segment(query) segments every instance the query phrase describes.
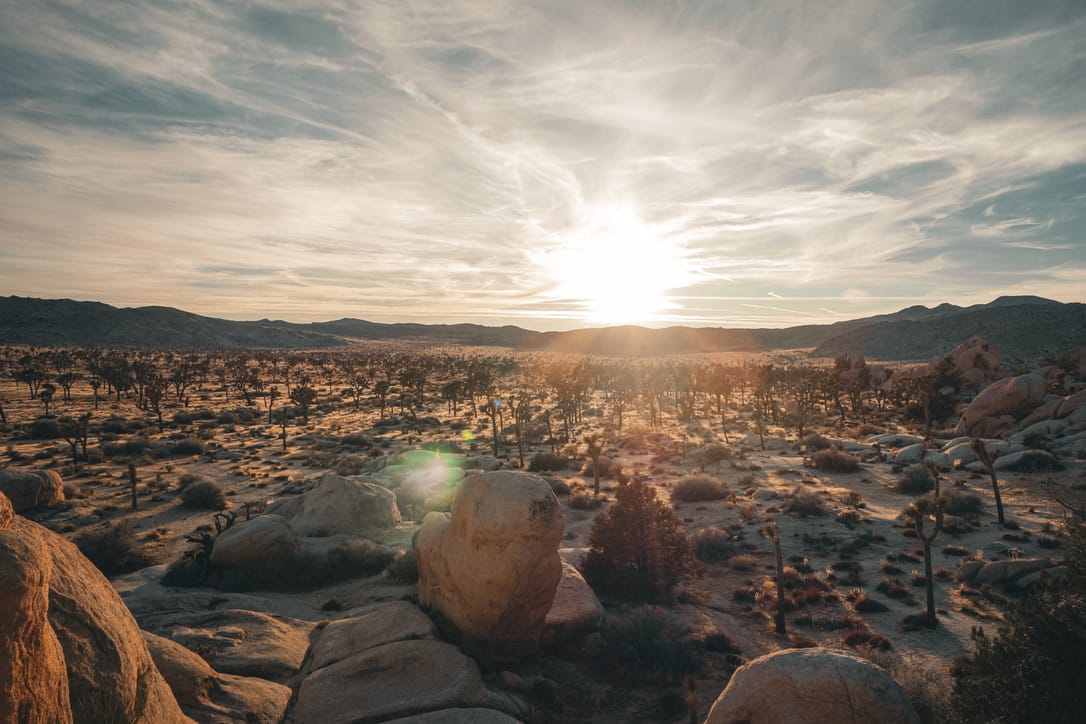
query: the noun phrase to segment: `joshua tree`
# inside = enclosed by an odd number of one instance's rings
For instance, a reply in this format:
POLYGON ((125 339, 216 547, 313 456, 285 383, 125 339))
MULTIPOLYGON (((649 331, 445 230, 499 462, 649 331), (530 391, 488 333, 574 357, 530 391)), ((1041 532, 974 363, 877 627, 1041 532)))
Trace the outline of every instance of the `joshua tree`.
POLYGON ((131 509, 136 510, 138 505, 137 500, 137 493, 138 479, 135 464, 130 462, 128 466, 128 474, 131 493, 131 509))
POLYGON ((378 398, 380 406, 380 419, 384 419, 387 402, 387 397, 390 390, 391 384, 388 380, 382 379, 374 383, 373 389, 375 394, 378 398))
POLYGON ((1005 525, 1005 518, 1000 489, 994 465, 995 460, 993 456, 983 440, 974 437, 970 442, 970 447, 977 456, 978 459, 986 469, 990 477, 997 511, 997 519, 1000 526, 1005 525))
POLYGON ((483 409, 491 419, 492 429, 493 453, 496 458, 500 456, 500 440, 498 426, 502 416, 502 400, 500 396, 495 396, 487 402, 483 409))
POLYGON ((290 399, 298 406, 303 418, 303 425, 308 424, 308 416, 310 407, 317 397, 319 393, 313 388, 306 385, 295 387, 290 394, 290 399))
POLYGON ((914 524, 917 535, 921 541, 924 553, 925 567, 927 616, 927 626, 934 628, 937 624, 934 600, 934 583, 932 567, 931 545, 942 529, 945 510, 945 499, 932 495, 927 495, 911 503, 903 512, 907 520, 911 520, 914 524), (925 534, 924 530, 925 520, 933 519, 933 527, 930 533, 925 534))
POLYGON ((44 416, 48 418, 49 414, 50 405, 54 397, 57 388, 51 383, 45 381, 41 386, 38 392, 38 396, 44 407, 44 416))
POLYGON ((778 529, 775 521, 771 521, 762 526, 762 535, 770 541, 774 547, 776 570, 777 610, 775 617, 775 629, 777 634, 786 635, 785 616, 784 583, 784 570, 782 548, 778 529))
POLYGON ((594 433, 585 437, 585 442, 587 446, 587 453, 592 462, 595 495, 600 495, 600 472, 599 468, 600 460, 603 448, 602 441, 598 434, 594 433))
POLYGON ((282 441, 282 450, 286 452, 288 437, 288 425, 290 418, 287 408, 282 407, 275 412, 276 423, 280 426, 280 437, 282 441))
POLYGON ((160 433, 164 432, 164 426, 162 410, 162 402, 168 388, 168 384, 165 378, 156 372, 145 380, 143 391, 148 408, 156 415, 157 423, 160 433))
POLYGON ((77 471, 78 457, 78 452, 81 447, 85 460, 86 456, 88 430, 91 413, 87 412, 76 419, 62 417, 59 422, 61 434, 69 445, 71 450, 73 467, 73 474, 77 471))
POLYGON ((268 390, 265 399, 268 415, 268 425, 272 424, 273 420, 273 415, 272 415, 276 399, 277 399, 280 393, 278 387, 273 385, 268 390))

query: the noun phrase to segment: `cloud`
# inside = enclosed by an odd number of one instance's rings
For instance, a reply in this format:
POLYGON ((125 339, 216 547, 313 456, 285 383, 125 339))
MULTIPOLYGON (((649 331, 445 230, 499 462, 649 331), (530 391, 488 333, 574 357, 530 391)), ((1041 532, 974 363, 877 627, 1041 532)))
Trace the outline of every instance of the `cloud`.
POLYGON ((11 293, 171 305, 224 316, 455 321, 483 318, 540 327, 577 327, 591 301, 586 284, 615 270, 645 269, 634 259, 577 272, 580 298, 569 297, 573 240, 601 231, 596 209, 628 207, 671 255, 654 263, 670 269, 657 323, 727 324, 755 318, 739 299, 789 298, 789 308, 757 310, 759 321, 784 325, 834 313, 802 300, 843 299, 860 315, 903 301, 995 298, 1009 285, 1047 296, 1081 297, 1086 179, 1086 98, 1081 85, 1086 8, 1074 3, 1018 8, 980 22, 966 11, 945 11, 941 3, 833 2, 808 10, 784 2, 734 3, 538 2, 299 3, 257 2, 237 6, 191 0, 175 3, 19 3, 7 8, 0 32, 1 91, 8 100, 0 113, 0 281, 11 293))

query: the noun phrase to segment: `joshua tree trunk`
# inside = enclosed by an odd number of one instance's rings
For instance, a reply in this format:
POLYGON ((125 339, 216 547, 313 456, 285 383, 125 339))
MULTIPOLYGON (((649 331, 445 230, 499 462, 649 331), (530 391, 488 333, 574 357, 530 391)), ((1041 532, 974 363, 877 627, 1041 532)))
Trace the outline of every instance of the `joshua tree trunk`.
POLYGON ((776 571, 777 609, 775 617, 775 633, 782 635, 786 634, 784 587, 784 573, 783 556, 779 532, 775 522, 769 522, 762 529, 763 534, 772 544, 774 548, 776 571))
POLYGON ((983 440, 974 438, 970 442, 970 447, 984 466, 989 474, 991 481, 996 506, 998 523, 1001 527, 1005 525, 1005 519, 1001 493, 994 465, 994 457, 987 448, 983 440))
POLYGON ((129 463, 128 468, 128 474, 131 493, 131 509, 136 511, 138 506, 137 495, 138 479, 135 464, 133 463, 129 463))

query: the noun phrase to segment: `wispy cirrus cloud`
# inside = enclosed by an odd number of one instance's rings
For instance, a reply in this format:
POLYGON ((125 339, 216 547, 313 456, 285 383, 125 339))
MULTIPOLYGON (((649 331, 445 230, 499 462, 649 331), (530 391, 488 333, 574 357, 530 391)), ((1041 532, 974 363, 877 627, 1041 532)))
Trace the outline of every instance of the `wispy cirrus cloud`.
POLYGON ((655 323, 778 325, 888 311, 906 302, 982 302, 1012 289, 1071 300, 1086 292, 1086 220, 1081 201, 1086 191, 1086 9, 1076 2, 1008 5, 996 14, 985 4, 835 2, 804 10, 789 3, 504 3, 485 1, 389 3, 42 2, 6 5, 0 33, 0 94, 0 280, 9 293, 98 299, 119 304, 167 304, 223 316, 322 319, 350 315, 385 321, 508 321, 538 328, 579 326, 604 295, 632 304, 639 296, 607 277, 616 271, 662 297, 655 323), (615 237, 586 255, 586 238, 615 237), (607 269, 609 254, 627 256, 607 269), (779 296, 789 304, 757 304, 779 296))

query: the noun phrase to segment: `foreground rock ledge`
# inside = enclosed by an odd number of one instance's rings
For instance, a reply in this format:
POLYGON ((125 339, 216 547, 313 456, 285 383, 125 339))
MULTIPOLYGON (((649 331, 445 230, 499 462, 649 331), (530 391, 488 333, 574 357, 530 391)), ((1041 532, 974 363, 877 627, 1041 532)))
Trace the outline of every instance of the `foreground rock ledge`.
POLYGON ((919 724, 919 718, 905 693, 888 672, 868 661, 846 652, 820 648, 780 650, 754 660, 736 670, 728 685, 714 703, 705 724, 728 724, 745 721, 760 724, 792 724, 796 722, 878 722, 882 724, 919 724))

